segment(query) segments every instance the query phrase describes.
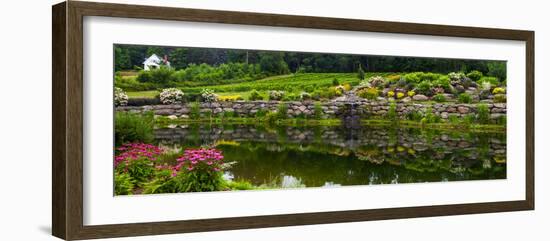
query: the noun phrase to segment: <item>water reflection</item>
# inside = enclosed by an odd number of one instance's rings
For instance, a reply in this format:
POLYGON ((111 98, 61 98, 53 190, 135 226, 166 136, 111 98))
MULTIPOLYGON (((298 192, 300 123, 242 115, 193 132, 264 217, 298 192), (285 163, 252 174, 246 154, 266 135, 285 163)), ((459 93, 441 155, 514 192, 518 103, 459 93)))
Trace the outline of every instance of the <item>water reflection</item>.
POLYGON ((428 131, 419 129, 362 127, 358 128, 334 127, 296 127, 268 128, 251 125, 190 125, 156 130, 156 139, 159 144, 172 148, 180 148, 210 146, 223 150, 227 162, 236 162, 224 175, 227 179, 248 181, 256 185, 287 188, 308 187, 329 187, 347 185, 361 185, 451 181, 468 180, 506 179, 506 143, 505 134, 470 133, 458 132, 428 131))

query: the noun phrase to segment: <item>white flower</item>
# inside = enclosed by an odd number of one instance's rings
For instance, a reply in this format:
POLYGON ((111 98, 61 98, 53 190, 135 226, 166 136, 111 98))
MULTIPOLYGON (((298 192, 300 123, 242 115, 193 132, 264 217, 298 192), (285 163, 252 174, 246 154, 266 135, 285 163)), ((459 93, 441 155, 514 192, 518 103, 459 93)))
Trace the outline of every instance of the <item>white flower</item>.
POLYGON ((160 99, 161 103, 166 104, 181 104, 183 101, 184 93, 180 89, 174 88, 170 88, 166 89, 163 89, 161 93, 160 94, 160 99))
POLYGON ((128 104, 128 97, 127 95, 121 88, 115 87, 114 92, 114 102, 115 106, 124 106, 128 104))

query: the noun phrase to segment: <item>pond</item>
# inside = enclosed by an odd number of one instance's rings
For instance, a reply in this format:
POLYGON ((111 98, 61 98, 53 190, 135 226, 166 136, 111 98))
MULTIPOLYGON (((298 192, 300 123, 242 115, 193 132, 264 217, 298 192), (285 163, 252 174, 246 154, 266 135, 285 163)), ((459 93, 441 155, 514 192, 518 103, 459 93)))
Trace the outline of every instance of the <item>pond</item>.
POLYGON ((253 125, 222 124, 224 125, 194 124, 154 130, 156 143, 169 149, 194 148, 204 146, 215 147, 223 151, 225 161, 233 164, 225 173, 224 178, 233 180, 246 181, 258 186, 282 188, 385 184, 501 179, 506 179, 506 133, 484 133, 440 131, 411 128, 359 126, 361 127, 324 126, 283 127, 269 128, 253 125))

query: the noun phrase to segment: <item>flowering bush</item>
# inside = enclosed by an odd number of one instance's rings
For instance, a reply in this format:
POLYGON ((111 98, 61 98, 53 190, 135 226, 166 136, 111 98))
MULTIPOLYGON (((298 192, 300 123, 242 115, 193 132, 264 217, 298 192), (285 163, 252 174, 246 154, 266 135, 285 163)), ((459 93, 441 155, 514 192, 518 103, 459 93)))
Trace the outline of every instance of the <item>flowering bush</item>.
POLYGON ((460 72, 459 73, 453 72, 452 72, 448 74, 448 78, 449 76, 450 80, 455 81, 460 81, 466 77, 464 73, 460 72))
POLYGON ((174 88, 170 88, 166 89, 163 89, 160 94, 160 99, 161 103, 166 104, 173 104, 182 103, 183 101, 184 94, 180 89, 174 88))
POLYGON ((336 86, 335 89, 337 92, 341 93, 340 95, 344 93, 345 93, 346 89, 343 85, 338 85, 340 86, 336 86))
POLYGON ((115 156, 114 164, 116 173, 121 174, 126 174, 130 176, 136 186, 141 186, 146 181, 154 175, 155 169, 153 162, 163 153, 163 150, 153 145, 141 143, 127 143, 116 149, 120 153, 115 156))
POLYGON ((369 77, 368 81, 370 84, 370 86, 374 87, 378 87, 382 85, 383 83, 384 85, 385 79, 383 77, 379 76, 374 76, 370 78, 369 77))
POLYGON ((395 96, 395 92, 393 91, 389 91, 387 94, 388 97, 394 97, 395 96))
POLYGON ((221 190, 224 184, 224 181, 222 176, 223 162, 224 157, 220 150, 212 149, 189 149, 185 150, 183 155, 177 159, 178 164, 172 168, 172 177, 176 178, 181 185, 178 189, 179 192, 196 192, 221 190))
POLYGON ((215 94, 212 90, 208 89, 203 89, 201 93, 201 95, 202 99, 206 102, 216 102, 218 99, 218 95, 215 94))
POLYGON ((127 95, 121 88, 115 87, 114 92, 114 102, 115 106, 124 106, 128 104, 128 97, 127 95))
POLYGON ((413 91, 408 91, 407 94, 409 97, 413 97, 416 93, 413 91))
POLYGON ((270 92, 269 90, 269 100, 280 100, 282 99, 284 95, 284 91, 271 90, 270 92))
POLYGON ((400 92, 399 91, 396 95, 397 98, 400 99, 404 97, 406 95, 404 93, 400 92))
POLYGON ((379 95, 379 93, 378 89, 373 87, 368 87, 370 88, 364 88, 359 90, 357 94, 361 97, 364 98, 371 100, 375 100, 379 95))
POLYGON ((504 94, 506 92, 504 88, 500 87, 497 87, 493 89, 492 93, 496 95, 497 94, 504 94))

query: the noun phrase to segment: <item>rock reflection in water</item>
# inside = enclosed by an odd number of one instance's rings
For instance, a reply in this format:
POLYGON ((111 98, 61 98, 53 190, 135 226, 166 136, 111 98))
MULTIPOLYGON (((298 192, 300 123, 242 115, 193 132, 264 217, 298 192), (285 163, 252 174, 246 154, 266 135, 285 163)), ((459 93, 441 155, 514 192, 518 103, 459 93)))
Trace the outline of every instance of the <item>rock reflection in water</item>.
POLYGON ((318 126, 314 127, 284 127, 269 129, 252 125, 190 125, 166 129, 157 129, 155 133, 157 142, 162 145, 180 148, 207 146, 214 146, 224 152, 225 160, 229 162, 236 162, 225 174, 226 178, 249 181, 254 184, 286 188, 307 187, 328 187, 346 185, 358 185, 437 182, 470 180, 506 179, 506 143, 505 134, 450 132, 397 128, 377 128, 369 127, 355 128, 318 126))

